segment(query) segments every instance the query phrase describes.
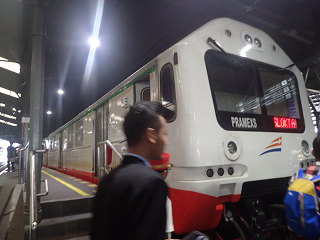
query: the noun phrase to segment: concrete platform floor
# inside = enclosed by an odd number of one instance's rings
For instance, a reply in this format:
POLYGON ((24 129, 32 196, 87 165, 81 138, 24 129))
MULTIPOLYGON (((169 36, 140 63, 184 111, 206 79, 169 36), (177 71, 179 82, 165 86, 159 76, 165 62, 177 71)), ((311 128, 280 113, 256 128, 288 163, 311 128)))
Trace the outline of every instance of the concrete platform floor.
MULTIPOLYGON (((76 198, 84 196, 94 195, 97 189, 97 185, 90 182, 85 181, 81 179, 64 174, 49 168, 43 167, 41 171, 41 179, 46 178, 48 181, 49 194, 47 196, 41 197, 41 202, 44 202, 54 200, 76 198)), ((8 172, 6 166, 0 166, 0 188, 4 186, 12 186, 18 183, 18 164, 14 170, 8 172)), ((71 235, 58 238, 52 238, 52 240, 68 239, 71 240, 88 240, 91 238, 88 236, 71 235)), ((44 183, 41 183, 41 192, 45 192, 45 187, 44 183)), ((4 197, 0 195, 0 201, 4 201, 4 197)), ((26 192, 24 192, 24 203, 26 200, 26 192)))
MULTIPOLYGON (((60 199, 78 197, 82 196, 86 196, 95 194, 97 187, 97 185, 90 182, 85 181, 81 179, 64 174, 49 168, 43 167, 41 173, 41 179, 46 178, 48 181, 49 194, 41 198, 41 201, 55 200, 60 199)), ((0 186, 14 185, 18 183, 18 166, 12 171, 7 172, 7 167, 0 169, 0 186)), ((44 183, 41 183, 41 192, 45 191, 44 183)), ((1 195, 0 200, 1 202, 1 195)))
MULTIPOLYGON (((78 178, 67 175, 49 168, 43 167, 42 170, 41 179, 46 178, 48 181, 49 194, 46 196, 41 198, 41 201, 44 201, 69 198, 92 195, 96 192, 97 186, 98 185, 83 180, 78 178)), ((44 192, 44 183, 41 183, 42 192, 44 192)))

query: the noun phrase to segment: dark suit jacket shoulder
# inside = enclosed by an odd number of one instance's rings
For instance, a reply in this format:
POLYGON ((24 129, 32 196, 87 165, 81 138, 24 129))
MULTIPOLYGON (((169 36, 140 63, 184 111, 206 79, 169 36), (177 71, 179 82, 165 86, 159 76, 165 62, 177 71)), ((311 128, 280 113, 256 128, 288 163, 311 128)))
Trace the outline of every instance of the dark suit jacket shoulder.
POLYGON ((125 156, 122 164, 103 179, 99 185, 95 201, 92 231, 92 239, 115 239, 120 240, 124 239, 151 240, 164 239, 166 220, 166 207, 167 187, 160 174, 144 165, 140 159, 132 156, 125 156))

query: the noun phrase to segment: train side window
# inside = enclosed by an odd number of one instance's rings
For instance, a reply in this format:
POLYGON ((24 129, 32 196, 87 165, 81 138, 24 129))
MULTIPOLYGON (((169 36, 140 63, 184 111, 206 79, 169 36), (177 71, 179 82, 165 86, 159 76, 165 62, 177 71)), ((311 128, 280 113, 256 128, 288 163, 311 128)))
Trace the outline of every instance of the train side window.
POLYGON ((166 122, 171 122, 175 120, 176 116, 176 98, 175 89, 174 78, 173 67, 171 63, 166 63, 162 68, 160 74, 160 98, 161 102, 164 107, 164 118, 168 121, 166 122))
POLYGON ((135 102, 146 101, 150 101, 150 74, 146 74, 137 80, 134 84, 134 96, 135 102))
POLYGON ((147 87, 145 88, 141 91, 141 101, 150 101, 150 87, 147 87))
POLYGON ((59 140, 54 140, 54 147, 53 151, 55 151, 55 152, 59 151, 59 140))
POLYGON ((73 125, 72 125, 68 127, 67 143, 67 149, 69 149, 73 148, 73 125))
POLYGON ((83 146, 83 119, 80 119, 79 121, 75 123, 75 147, 79 147, 83 146))

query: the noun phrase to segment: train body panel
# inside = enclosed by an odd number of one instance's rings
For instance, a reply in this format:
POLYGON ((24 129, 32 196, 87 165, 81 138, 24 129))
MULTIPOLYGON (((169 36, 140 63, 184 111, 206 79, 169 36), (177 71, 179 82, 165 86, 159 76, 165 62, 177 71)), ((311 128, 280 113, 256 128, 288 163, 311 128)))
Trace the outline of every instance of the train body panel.
MULTIPOLYGON (((93 175, 97 175, 97 143, 108 139, 122 155, 126 150, 126 143, 122 126, 126 112, 133 103, 144 100, 160 101, 164 106, 169 132, 168 138, 169 144, 164 151, 169 153, 173 167, 166 180, 170 189, 169 194, 172 201, 174 226, 177 233, 214 228, 218 223, 222 213, 221 202, 235 202, 247 194, 261 194, 271 184, 271 191, 283 191, 286 187, 288 177, 298 170, 300 161, 311 159, 309 148, 302 150, 303 140, 311 145, 315 135, 312 124, 306 91, 301 73, 279 46, 264 32, 245 24, 226 18, 211 21, 192 33, 158 56, 64 126, 60 128, 49 136, 52 141, 60 138, 62 161, 58 160, 59 156, 55 151, 48 153, 48 164, 53 166, 59 161, 61 167, 88 172, 93 175), (83 133, 83 145, 75 146, 83 133), (71 134, 74 142, 71 147, 71 134)), ((104 159, 104 148, 100 152, 100 167, 110 161, 109 167, 113 168, 121 164, 114 153, 109 160, 104 159)))

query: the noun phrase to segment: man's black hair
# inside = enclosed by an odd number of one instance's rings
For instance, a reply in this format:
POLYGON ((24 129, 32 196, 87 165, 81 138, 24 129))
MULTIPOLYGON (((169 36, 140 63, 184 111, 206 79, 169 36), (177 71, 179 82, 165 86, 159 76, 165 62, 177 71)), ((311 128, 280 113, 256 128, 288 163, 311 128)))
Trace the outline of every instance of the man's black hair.
POLYGON ((313 142, 313 149, 315 156, 315 158, 320 159, 320 138, 318 137, 316 137, 313 142))
POLYGON ((157 131, 161 128, 161 123, 159 118, 163 113, 163 106, 158 102, 149 102, 145 101, 136 103, 131 106, 129 111, 125 118, 124 125, 123 124, 125 134, 127 138, 128 145, 129 147, 134 146, 140 142, 147 128, 152 128, 157 131))

